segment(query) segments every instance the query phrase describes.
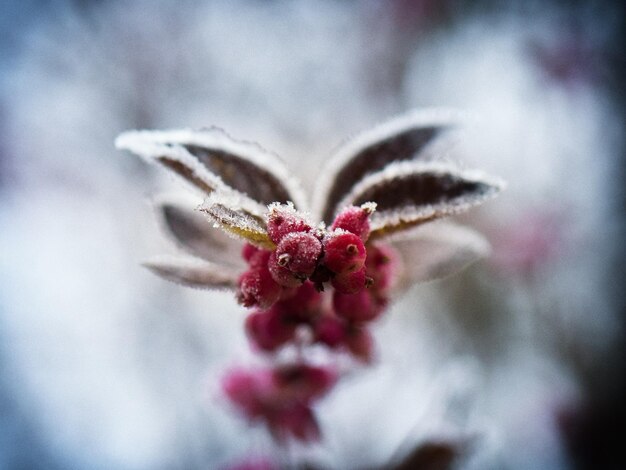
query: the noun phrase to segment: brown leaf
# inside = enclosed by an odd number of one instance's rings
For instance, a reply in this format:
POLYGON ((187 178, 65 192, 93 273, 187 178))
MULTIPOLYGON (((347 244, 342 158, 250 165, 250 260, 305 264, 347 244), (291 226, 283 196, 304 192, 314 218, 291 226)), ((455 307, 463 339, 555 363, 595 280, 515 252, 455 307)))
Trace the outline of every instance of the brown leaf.
POLYGON ((498 193, 503 187, 503 182, 477 172, 463 171, 451 165, 437 162, 401 162, 390 164, 383 170, 367 177, 357 184, 341 203, 340 207, 351 205, 360 205, 371 200, 377 204, 377 210, 371 217, 371 238, 375 239, 408 229, 432 220, 464 212, 498 193))
POLYGON ((214 263, 236 267, 241 267, 241 243, 228 236, 221 230, 214 227, 199 210, 191 210, 190 205, 171 197, 167 198, 162 198, 156 202, 156 209, 163 226, 178 245, 189 253, 214 263))
POLYGON ((235 140, 219 128, 210 128, 199 130, 139 131, 127 132, 119 136, 116 142, 117 147, 129 150, 149 160, 155 160, 203 191, 208 194, 214 190, 233 189, 264 205, 277 201, 285 203, 291 201, 300 206, 304 206, 304 199, 299 184, 291 177, 280 158, 253 143, 235 140))
POLYGON ((162 133, 147 131, 130 131, 122 134, 115 141, 116 148, 130 151, 150 162, 159 163, 193 187, 205 194, 209 194, 217 189, 227 187, 220 178, 210 172, 194 157, 186 150, 180 146, 160 142, 155 137, 162 133))
POLYGON ((446 110, 417 110, 395 118, 355 137, 339 148, 328 164, 329 177, 322 181, 320 191, 315 194, 315 211, 325 222, 330 223, 346 193, 366 175, 380 170, 392 162, 410 160, 416 158, 424 159, 433 157, 425 149, 447 131, 459 125, 461 118, 460 113, 446 110))

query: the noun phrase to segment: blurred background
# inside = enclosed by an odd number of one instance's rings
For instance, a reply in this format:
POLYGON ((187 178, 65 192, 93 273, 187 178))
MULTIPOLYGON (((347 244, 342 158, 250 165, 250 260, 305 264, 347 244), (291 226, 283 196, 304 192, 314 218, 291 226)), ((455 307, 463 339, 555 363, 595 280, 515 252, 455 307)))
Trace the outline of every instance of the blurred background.
POLYGON ((612 1, 455 1, 451 0, 279 1, 237 0, 226 1, 4 0, 0 5, 0 469, 208 469, 271 463, 278 452, 262 428, 249 427, 218 397, 216 380, 227 366, 252 360, 242 329, 244 312, 229 294, 188 290, 158 279, 139 266, 144 258, 175 250, 158 229, 150 199, 162 191, 185 191, 159 170, 113 148, 114 137, 125 129, 220 126, 236 137, 256 141, 280 154, 310 192, 315 191, 315 176, 330 153, 346 137, 411 108, 438 106, 456 107, 474 112, 480 120, 454 152, 463 165, 506 178, 510 188, 500 197, 462 219, 489 237, 493 255, 450 279, 414 287, 377 326, 378 363, 351 376, 321 403, 318 411, 325 438, 319 446, 290 449, 292 460, 323 468, 382 468, 424 442, 458 443, 457 468, 488 469, 624 468, 624 227, 625 9, 612 1))

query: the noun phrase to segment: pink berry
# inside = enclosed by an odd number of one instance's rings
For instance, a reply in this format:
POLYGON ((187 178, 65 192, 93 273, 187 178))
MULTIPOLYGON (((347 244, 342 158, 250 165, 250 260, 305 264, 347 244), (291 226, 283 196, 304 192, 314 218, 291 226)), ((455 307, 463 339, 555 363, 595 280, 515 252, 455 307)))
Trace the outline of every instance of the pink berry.
POLYGON ((337 315, 351 322, 368 322, 378 317, 382 312, 386 306, 386 302, 375 297, 371 291, 366 289, 354 294, 345 294, 335 291, 333 298, 333 306, 337 315))
POLYGON ((313 273, 317 265, 317 261, 322 251, 322 244, 313 234, 302 232, 293 232, 284 236, 278 244, 276 251, 276 257, 278 264, 287 268, 293 273, 302 277, 308 277, 313 273))
POLYGON ((241 304, 247 307, 257 306, 265 310, 279 300, 281 294, 282 288, 273 278, 267 267, 251 268, 242 275, 239 280, 239 291, 238 298, 241 304))
POLYGON ((363 242, 366 242, 369 236, 370 229, 369 216, 373 212, 373 208, 367 204, 361 207, 350 206, 342 210, 335 219, 331 227, 331 230, 342 229, 352 233, 360 237, 363 242))
POLYGON ((326 267, 335 273, 340 274, 345 274, 354 272, 360 270, 364 265, 366 258, 366 249, 361 239, 356 235, 352 233, 343 231, 337 231, 331 233, 325 240, 324 247, 325 251, 324 260, 326 267))
POLYGON ((249 256, 248 263, 251 269, 263 269, 268 267, 268 262, 270 257, 273 252, 269 250, 259 249, 254 250, 247 250, 249 256))
POLYGON ((307 281, 296 289, 294 293, 289 297, 283 299, 276 304, 276 307, 290 317, 303 322, 308 322, 312 318, 318 315, 321 308, 322 300, 322 295, 316 289, 312 282, 307 281))
POLYGON ((326 345, 331 348, 335 348, 341 346, 345 340, 347 332, 347 326, 345 321, 333 315, 324 315, 315 323, 314 328, 315 341, 326 345))
POLYGON ((223 379, 221 385, 223 391, 230 401, 238 407, 248 419, 252 419, 262 417, 266 412, 265 398, 272 393, 274 387, 272 381, 272 376, 270 371, 262 370, 253 372, 238 368, 230 371, 223 379))
POLYGON ((300 286, 306 278, 295 274, 287 268, 277 256, 275 252, 273 252, 268 261, 268 268, 271 276, 276 283, 286 288, 292 288, 300 286))
POLYGON ((332 286, 339 292, 346 294, 355 294, 363 290, 371 282, 371 278, 367 278, 365 269, 363 266, 359 271, 343 274, 336 275, 331 281, 332 286))
POLYGON ((394 281, 397 276, 399 268, 399 257, 397 253, 391 246, 382 244, 378 244, 368 246, 368 253, 366 261, 367 274, 372 280, 372 289, 379 293, 386 293, 393 285, 394 281))
POLYGON ((259 252, 261 250, 260 249, 249 243, 245 243, 242 249, 242 257, 245 261, 249 263, 255 254, 259 252))
POLYGON ((254 312, 246 318, 245 329, 249 339, 255 346, 262 350, 269 351, 274 351, 283 345, 292 340, 295 334, 296 323, 289 321, 275 306, 269 310, 254 312))
POLYGON ((298 212, 294 209, 292 205, 282 205, 277 204, 270 206, 270 211, 267 217, 267 230, 270 238, 274 243, 278 244, 286 234, 296 232, 307 232, 311 231, 311 227, 298 212))
POLYGON ((284 442, 290 437, 303 442, 312 442, 319 441, 321 437, 319 425, 310 407, 300 403, 296 403, 292 405, 279 410, 268 417, 268 422, 269 428, 274 438, 280 442, 284 442))
POLYGON ((313 366, 301 363, 288 365, 276 368, 273 372, 273 382, 277 390, 281 395, 283 402, 295 401, 303 403, 308 403, 321 397, 327 393, 335 383, 337 379, 337 374, 332 368, 313 366))

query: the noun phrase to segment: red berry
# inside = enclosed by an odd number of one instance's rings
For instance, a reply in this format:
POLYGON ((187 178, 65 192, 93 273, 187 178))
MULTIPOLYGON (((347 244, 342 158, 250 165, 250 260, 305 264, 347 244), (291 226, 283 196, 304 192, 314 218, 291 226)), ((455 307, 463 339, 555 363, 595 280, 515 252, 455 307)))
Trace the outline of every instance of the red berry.
POLYGON ((288 342, 292 340, 295 334, 296 323, 289 321, 276 306, 266 311, 255 311, 246 318, 245 327, 246 332, 251 342, 260 349, 267 351, 273 351, 288 342))
POLYGON ((326 394, 335 383, 337 379, 337 373, 333 369, 326 367, 312 366, 304 364, 291 364, 274 369, 273 374, 273 383, 280 392, 281 396, 283 402, 296 401, 303 403, 308 403, 326 394))
POLYGON ((273 391, 272 376, 270 371, 263 370, 257 371, 249 371, 237 368, 230 371, 222 380, 222 390, 231 402, 240 408, 244 415, 249 419, 261 417, 266 413, 266 397, 270 395, 273 391))
POLYGON ((340 274, 345 274, 354 272, 360 270, 364 265, 366 257, 366 249, 361 239, 356 235, 352 233, 344 231, 335 231, 328 235, 324 242, 325 253, 324 260, 326 267, 335 273, 340 274))
POLYGON ((304 217, 297 212, 292 205, 272 204, 267 217, 267 229, 269 237, 274 243, 278 244, 286 234, 296 232, 307 232, 311 231, 311 226, 305 221, 304 217))
POLYGON ((351 322, 368 322, 378 317, 383 311, 386 305, 386 302, 377 298, 369 290, 365 289, 355 294, 344 294, 336 291, 333 296, 333 306, 337 315, 351 322))
POLYGON ((374 209, 371 205, 365 205, 361 206, 362 207, 350 206, 342 210, 335 219, 331 227, 331 230, 342 229, 352 233, 360 237, 363 242, 366 242, 369 236, 370 228, 369 217, 374 209))
POLYGON ((251 269, 266 269, 268 266, 268 262, 273 252, 268 250, 260 249, 257 248, 256 251, 251 250, 247 250, 249 255, 248 263, 251 269))
POLYGON ((317 261, 322 251, 322 244, 313 234, 302 232, 295 232, 285 235, 279 243, 276 249, 276 257, 278 264, 287 268, 293 273, 302 277, 308 277, 313 273, 317 265, 317 261))
POLYGON ((321 437, 320 429, 314 414, 309 406, 299 403, 295 403, 292 405, 279 410, 268 417, 268 423, 270 431, 275 439, 279 442, 284 442, 290 437, 303 442, 312 442, 319 441, 321 437))
POLYGON ((331 348, 335 348, 343 344, 345 340, 347 332, 347 325, 343 320, 333 315, 324 315, 315 323, 314 327, 315 341, 324 344, 331 348))
POLYGON ((336 275, 331 281, 332 286, 339 292, 346 294, 355 294, 365 288, 372 279, 367 277, 365 268, 359 269, 361 270, 350 273, 336 275))
POLYGON ((258 306, 263 309, 267 309, 277 301, 279 300, 282 289, 280 285, 274 280, 267 267, 256 267, 249 270, 242 274, 239 280, 239 292, 238 297, 240 302, 246 307, 258 306))
POLYGON ((368 253, 366 261, 367 275, 372 278, 372 289, 378 293, 384 294, 391 288, 398 273, 399 263, 399 257, 397 253, 391 246, 382 244, 377 244, 368 246, 368 253))
POLYGON ((242 249, 242 253, 241 253, 244 260, 249 263, 255 254, 259 252, 261 250, 260 249, 249 243, 245 243, 242 249))
POLYGON ((275 252, 273 252, 268 261, 268 267, 270 274, 275 281, 280 285, 287 288, 300 287, 306 278, 295 274, 282 264, 283 260, 278 258, 275 252))
POLYGON ((307 322, 312 318, 318 315, 322 304, 322 295, 316 289, 312 282, 307 281, 303 285, 296 289, 293 295, 278 302, 275 306, 287 315, 297 320, 307 322))

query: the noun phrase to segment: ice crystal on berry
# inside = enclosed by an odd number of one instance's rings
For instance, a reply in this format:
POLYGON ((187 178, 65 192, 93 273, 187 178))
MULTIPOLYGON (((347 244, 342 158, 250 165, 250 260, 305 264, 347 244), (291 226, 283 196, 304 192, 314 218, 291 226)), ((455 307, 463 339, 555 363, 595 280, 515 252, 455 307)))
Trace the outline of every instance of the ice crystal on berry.
POLYGON ((161 277, 193 287, 231 288, 242 305, 252 310, 242 323, 253 350, 274 364, 268 367, 231 369, 222 381, 222 392, 248 421, 263 423, 279 443, 291 439, 307 442, 318 440, 322 434, 313 407, 341 378, 333 364, 341 354, 365 364, 375 360, 375 343, 371 331, 372 323, 383 315, 392 299, 413 283, 446 276, 486 254, 489 245, 474 231, 446 222, 423 226, 428 222, 464 212, 497 193, 503 186, 499 180, 432 159, 436 140, 458 126, 458 113, 434 110, 424 114, 416 111, 392 120, 345 143, 331 160, 314 197, 313 217, 308 214, 299 185, 276 156, 254 144, 238 141, 218 129, 155 132, 133 131, 122 134, 116 144, 166 168, 206 197, 198 212, 164 200, 157 205, 166 228, 183 249, 205 261, 176 260, 147 262, 146 266, 161 277), (310 352, 316 347, 327 350, 327 365, 314 365, 310 352), (287 364, 279 351, 290 349, 295 353, 287 364))

